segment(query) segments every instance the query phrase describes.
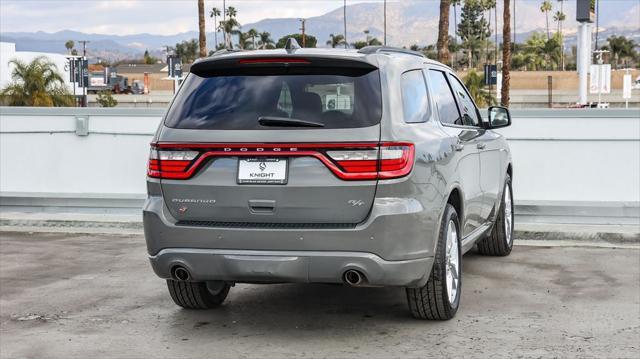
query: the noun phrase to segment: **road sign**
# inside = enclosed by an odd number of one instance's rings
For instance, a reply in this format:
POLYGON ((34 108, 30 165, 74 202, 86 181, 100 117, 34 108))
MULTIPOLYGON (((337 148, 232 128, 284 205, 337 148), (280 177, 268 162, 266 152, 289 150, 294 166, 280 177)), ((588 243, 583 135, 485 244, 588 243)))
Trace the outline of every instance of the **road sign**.
POLYGON ((497 70, 496 65, 485 64, 484 67, 484 84, 487 85, 495 85, 497 82, 497 70))
POLYGON ((611 64, 603 64, 599 65, 590 65, 590 94, 606 94, 610 93, 611 88, 610 84, 611 76, 611 64))
POLYGON ((632 78, 631 74, 625 74, 623 78, 623 99, 629 99, 631 98, 632 88, 632 78))

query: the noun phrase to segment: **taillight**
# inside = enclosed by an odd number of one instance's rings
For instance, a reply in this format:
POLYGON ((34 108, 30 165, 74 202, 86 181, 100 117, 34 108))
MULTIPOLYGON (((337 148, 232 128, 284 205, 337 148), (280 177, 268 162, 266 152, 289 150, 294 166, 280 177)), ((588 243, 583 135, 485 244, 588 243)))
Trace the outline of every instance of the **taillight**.
POLYGON ((350 174, 347 179, 356 179, 360 180, 373 179, 388 179, 402 177, 410 173, 413 165, 414 153, 414 148, 413 144, 407 143, 382 143, 378 148, 374 149, 350 150, 330 150, 326 152, 328 156, 338 164, 343 169, 345 173, 350 174))
POLYGON ((188 150, 163 150, 152 147, 148 165, 148 173, 149 177, 179 179, 188 178, 190 175, 188 171, 194 159, 198 156, 199 152, 188 150))
POLYGON ((212 157, 314 157, 321 161, 334 175, 343 180, 367 180, 399 178, 408 175, 412 170, 414 159, 414 147, 413 143, 397 142, 364 142, 360 143, 307 143, 297 144, 293 143, 283 144, 188 144, 160 143, 152 145, 148 167, 148 177, 171 179, 187 179, 192 177, 207 158, 212 157))

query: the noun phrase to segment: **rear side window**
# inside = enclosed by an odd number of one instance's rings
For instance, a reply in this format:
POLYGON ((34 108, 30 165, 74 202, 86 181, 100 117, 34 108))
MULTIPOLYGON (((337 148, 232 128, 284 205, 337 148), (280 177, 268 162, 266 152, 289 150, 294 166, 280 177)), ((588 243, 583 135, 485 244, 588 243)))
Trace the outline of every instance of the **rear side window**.
MULTIPOLYGON (((353 128, 366 127, 378 124, 381 120, 382 108, 380 80, 378 70, 352 76, 332 73, 293 74, 271 73, 266 68, 263 74, 234 74, 230 76, 202 77, 192 73, 186 79, 168 112, 165 123, 168 127, 186 129, 245 130, 276 130, 280 127, 264 127, 259 124, 258 118, 264 116, 292 118, 320 123, 327 129, 338 128, 353 128)), ((285 127, 290 130, 301 127, 285 127)))
POLYGON ((438 111, 440 122, 446 124, 455 124, 462 125, 462 123, 456 103, 454 95, 449 85, 444 72, 436 70, 429 70, 428 72, 431 86, 434 98, 438 111))
POLYGON ((462 114, 462 124, 468 126, 479 126, 479 115, 474 103, 464 85, 454 76, 449 76, 453 90, 457 93, 462 114))
POLYGON ((402 74, 401 78, 401 82, 403 106, 404 120, 408 123, 417 123, 427 121, 429 114, 429 104, 425 80, 421 70, 412 70, 402 74))

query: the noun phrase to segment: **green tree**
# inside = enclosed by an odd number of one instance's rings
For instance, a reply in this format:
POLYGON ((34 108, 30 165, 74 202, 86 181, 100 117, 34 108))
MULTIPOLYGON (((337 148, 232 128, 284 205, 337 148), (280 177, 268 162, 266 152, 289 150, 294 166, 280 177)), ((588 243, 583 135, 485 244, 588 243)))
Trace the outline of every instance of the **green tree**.
POLYGON ((375 37, 370 36, 370 31, 368 30, 364 30, 366 41, 367 46, 378 46, 382 45, 382 42, 378 39, 375 37))
POLYGON ((72 49, 74 48, 75 44, 73 40, 69 40, 65 42, 65 48, 66 48, 68 53, 71 54, 72 49))
POLYGON ((186 40, 176 44, 175 47, 175 52, 178 57, 180 57, 183 63, 190 63, 194 61, 198 56, 199 51, 198 46, 198 40, 194 39, 186 40))
POLYGON ((238 39, 238 42, 237 46, 238 48, 243 50, 247 50, 252 48, 252 42, 250 41, 251 37, 249 33, 250 32, 240 32, 238 39))
POLYGON ((256 39, 258 36, 258 32, 256 29, 252 28, 247 33, 247 35, 251 38, 252 42, 252 49, 257 49, 257 44, 256 39))
POLYGON ((117 106, 118 102, 113 96, 110 90, 104 90, 99 92, 97 97, 96 100, 101 107, 113 107, 117 106))
POLYGON ((235 18, 230 15, 228 19, 224 21, 219 22, 220 29, 222 30, 225 35, 225 46, 228 50, 233 48, 232 37, 234 35, 240 35, 241 33, 240 29, 241 25, 235 18))
POLYGON ((143 62, 146 64, 154 64, 158 62, 158 59, 154 57, 149 54, 148 50, 145 50, 143 57, 143 62))
POLYGON ((544 0, 541 5, 540 7, 540 11, 545 14, 546 20, 546 25, 547 39, 550 39, 549 20, 549 13, 553 8, 552 3, 548 0, 544 0))
MULTIPOLYGON (((437 58, 437 53, 436 46, 432 45, 427 45, 421 49, 422 52, 427 58, 436 60, 437 58)), ((449 48, 451 49, 451 41, 449 44, 449 48)))
POLYGON ((473 67, 473 57, 478 58, 478 53, 485 43, 490 35, 489 25, 483 14, 485 10, 485 3, 481 0, 467 0, 462 8, 461 17, 461 21, 458 27, 457 34, 462 40, 462 47, 467 51, 467 64, 469 68, 473 67))
POLYGON ((60 73, 59 73, 56 65, 50 60, 43 56, 34 58, 29 64, 16 59, 10 60, 8 64, 13 65, 13 69, 11 73, 12 82, 0 91, 0 102, 6 105, 13 106, 19 106, 56 107, 71 106, 75 103, 73 97, 69 92, 60 73))
POLYGON ((333 48, 337 47, 335 46, 343 45, 345 40, 343 35, 341 34, 336 35, 332 34, 330 34, 330 39, 325 43, 333 48))
MULTIPOLYGON (((457 52, 461 49, 457 42, 457 34, 454 30, 454 37, 449 36, 450 38, 448 42, 449 50, 450 54, 453 54, 452 65, 455 66, 457 62, 457 52)), ((461 4, 462 0, 451 0, 451 4, 454 10, 454 29, 457 29, 458 25, 457 14, 457 7, 461 4)))
MULTIPOLYGON (((288 39, 289 38, 293 38, 297 41, 300 46, 302 46, 302 35, 298 33, 287 35, 286 35, 279 39, 276 44, 276 48, 284 48, 288 39)), ((317 44, 317 39, 316 37, 312 35, 307 34, 305 35, 306 39, 306 48, 315 48, 317 44)))
POLYGON ((275 47, 275 44, 271 37, 270 33, 265 31, 260 33, 259 36, 260 37, 259 44, 260 49, 267 49, 275 47))
POLYGON ((464 79, 464 83, 468 90, 470 95, 474 100, 478 107, 484 107, 495 104, 496 100, 492 94, 488 91, 486 89, 484 85, 484 79, 482 75, 475 71, 472 68, 464 79))
POLYGON ((622 61, 625 67, 627 67, 627 60, 631 59, 632 60, 637 58, 638 54, 635 49, 637 45, 632 39, 628 39, 622 35, 618 36, 612 35, 607 40, 608 44, 606 47, 611 53, 613 59, 614 67, 616 70, 621 61, 622 61))

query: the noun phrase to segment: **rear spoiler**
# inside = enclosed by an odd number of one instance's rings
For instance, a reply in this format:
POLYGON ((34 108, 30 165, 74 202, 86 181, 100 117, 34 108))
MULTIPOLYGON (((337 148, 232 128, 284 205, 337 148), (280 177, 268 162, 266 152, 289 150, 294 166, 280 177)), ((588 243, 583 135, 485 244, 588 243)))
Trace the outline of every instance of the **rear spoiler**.
POLYGON ((313 54, 272 54, 249 55, 242 53, 210 57, 195 63, 190 67, 190 72, 201 77, 245 75, 271 75, 294 74, 327 74, 351 76, 360 76, 375 70, 377 66, 366 61, 362 58, 329 56, 320 56, 313 54))

